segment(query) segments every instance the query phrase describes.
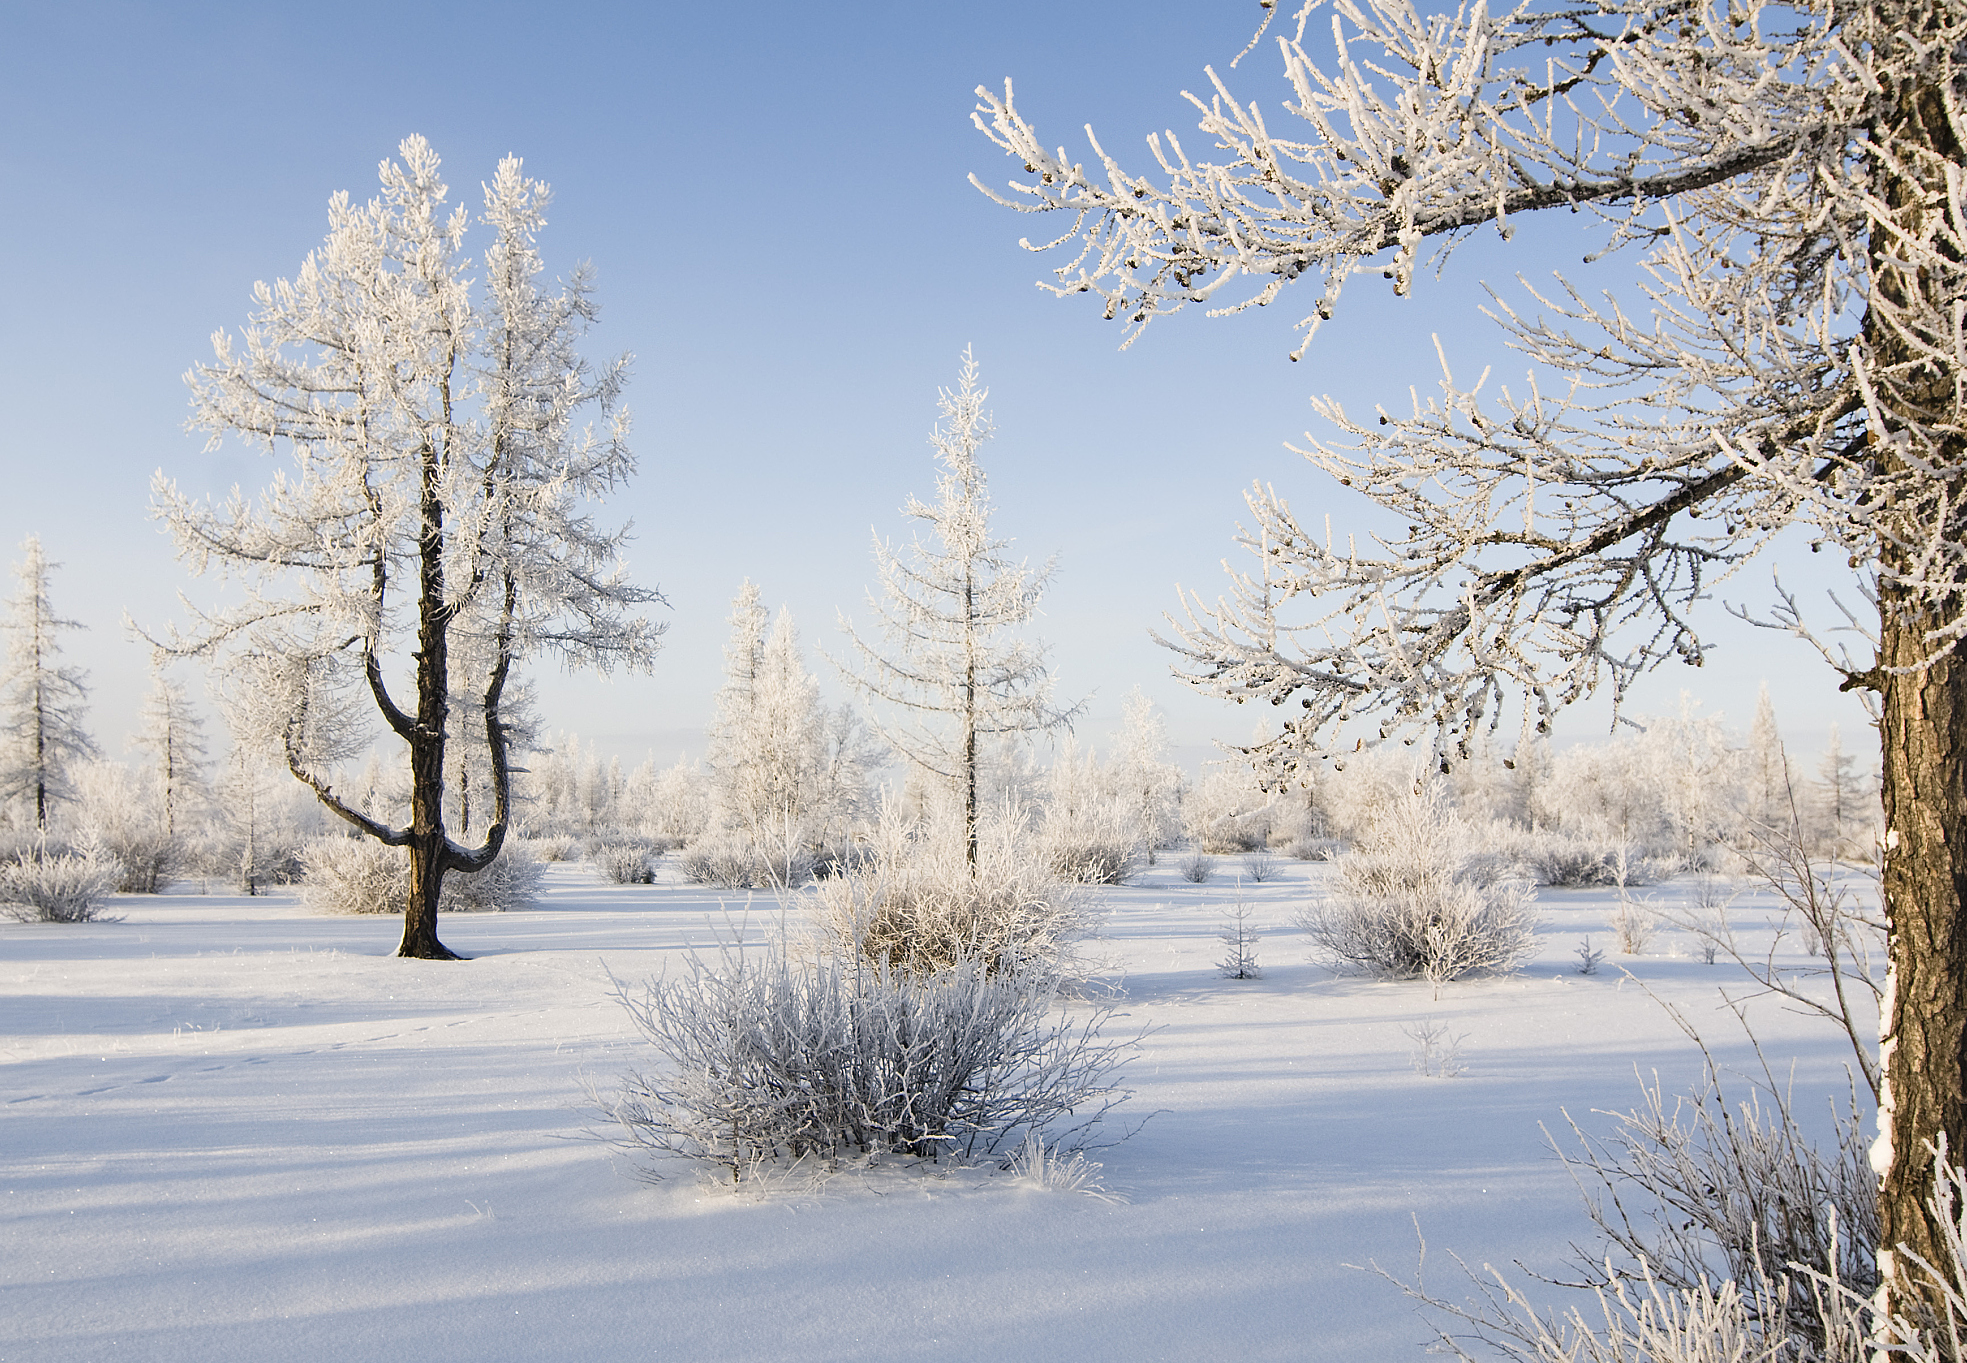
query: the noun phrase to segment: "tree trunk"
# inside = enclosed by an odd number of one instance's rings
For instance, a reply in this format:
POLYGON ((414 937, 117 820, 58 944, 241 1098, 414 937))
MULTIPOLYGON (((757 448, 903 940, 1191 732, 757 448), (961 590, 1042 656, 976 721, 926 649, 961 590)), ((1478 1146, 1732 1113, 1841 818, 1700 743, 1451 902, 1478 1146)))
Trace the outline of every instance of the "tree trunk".
MULTIPOLYGON (((1944 1137, 1950 1162, 1967 1160, 1967 856, 1967 662, 1956 651, 1922 670, 1883 675, 1881 695, 1882 789, 1886 831, 1882 890, 1888 922, 1891 977, 1881 1029, 1881 1065, 1885 1078, 1873 1164, 1882 1174, 1880 1202, 1881 1245, 1888 1253, 1901 1245, 1935 1265, 1946 1265, 1941 1240, 1926 1203, 1934 1188, 1932 1144, 1944 1137)), ((1920 635, 1936 621, 1929 612, 1908 611, 1888 593, 1882 597, 1882 668, 1914 667, 1930 647, 1920 635)), ((1937 1305, 1913 1293, 1905 1274, 1917 1269, 1895 1253, 1879 1264, 1892 1309, 1912 1313, 1937 1305)))
POLYGON ((434 844, 428 838, 415 838, 409 845, 411 874, 409 894, 405 909, 403 937, 397 953, 399 957, 434 960, 463 960, 438 939, 436 928, 442 881, 445 871, 445 841, 441 828, 434 844))

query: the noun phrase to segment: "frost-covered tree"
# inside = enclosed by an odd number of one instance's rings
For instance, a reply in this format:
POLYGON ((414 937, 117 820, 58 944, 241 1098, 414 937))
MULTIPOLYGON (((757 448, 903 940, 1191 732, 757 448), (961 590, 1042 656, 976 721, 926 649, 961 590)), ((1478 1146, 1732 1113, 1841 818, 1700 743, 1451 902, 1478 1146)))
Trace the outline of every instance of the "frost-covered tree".
POLYGON ((179 820, 204 802, 203 774, 207 749, 203 718, 191 703, 182 684, 167 674, 162 659, 153 659, 152 685, 140 711, 140 727, 130 746, 148 755, 165 838, 174 840, 180 835, 179 820))
POLYGON ((240 604, 199 616, 174 650, 209 655, 257 689, 249 730, 336 815, 387 845, 407 848, 411 869, 400 955, 452 959, 435 932, 443 876, 487 868, 501 849, 509 820, 507 683, 517 662, 545 651, 572 665, 644 667, 660 631, 635 612, 657 596, 630 583, 619 559, 625 533, 598 526, 588 508, 632 473, 625 414, 617 405, 627 360, 593 370, 575 348, 596 313, 584 269, 556 293, 543 292, 535 240, 545 221, 548 191, 508 156, 486 189, 478 221, 490 231, 476 300, 463 245, 473 214, 447 205, 437 155, 417 136, 381 167, 382 195, 360 206, 339 193, 329 203, 330 233, 293 279, 255 286, 256 310, 240 341, 218 332, 213 360, 190 371, 194 428, 289 453, 294 465, 255 501, 236 494, 220 508, 196 502, 159 476, 155 499, 191 569, 238 573, 247 587, 240 604), (361 745, 348 726, 354 695, 406 746, 412 781, 408 823, 378 820, 331 787, 327 766, 361 745), (460 845, 446 834, 443 805, 454 688, 471 692, 491 770, 490 815, 477 845, 460 845), (475 676, 457 677, 451 653, 465 631, 477 637, 475 676))
POLYGON ((1122 728, 1116 736, 1111 763, 1112 776, 1121 799, 1152 860, 1154 849, 1172 841, 1180 832, 1181 770, 1167 760, 1168 746, 1166 719, 1155 711, 1151 700, 1136 686, 1122 702, 1122 728))
POLYGON ((849 707, 831 708, 821 700, 817 678, 808 672, 791 615, 782 608, 768 635, 757 587, 745 582, 731 615, 732 635, 726 650, 726 681, 718 696, 706 763, 711 771, 715 822, 754 847, 771 849, 776 860, 800 848, 832 845, 869 812, 868 773, 882 755, 849 707))
MULTIPOLYGON (((1705 657, 1691 610, 1716 580, 1788 530, 1849 562, 1857 595, 1847 614, 1872 637, 1868 657, 1826 648, 1846 687, 1874 695, 1880 720, 1891 974, 1882 1046, 1886 1084, 1877 1149, 1884 1242, 1941 1262, 1941 1234, 1928 1215, 1933 1139, 1967 1149, 1967 659, 1967 428, 1960 397, 1967 370, 1967 10, 1952 0, 1812 1, 1780 8, 1722 0, 1608 0, 1431 10, 1409 0, 1310 0, 1277 43, 1289 89, 1282 111, 1265 111, 1212 71, 1213 97, 1195 100, 1209 153, 1153 138, 1150 173, 1131 173, 1096 143, 1090 165, 1047 148, 1004 91, 980 90, 979 127, 1024 170, 999 201, 1069 220, 1058 242, 1078 245, 1054 287, 1095 296, 1137 327, 1192 304, 1230 312, 1275 301, 1294 280, 1314 278, 1304 343, 1366 272, 1409 293, 1425 245, 1437 261, 1485 224, 1507 238, 1530 214, 1575 213, 1640 272, 1634 299, 1559 278, 1494 313, 1534 368, 1523 387, 1467 385, 1445 369, 1435 396, 1357 420, 1334 400, 1315 404, 1339 435, 1307 444, 1311 462, 1395 514, 1399 528, 1377 543, 1331 542, 1260 485, 1244 541, 1262 560, 1221 604, 1194 603, 1175 640, 1205 690, 1292 707, 1295 719, 1264 754, 1286 775, 1340 730, 1429 735, 1434 759, 1453 763, 1487 724, 1543 730, 1556 708, 1606 685, 1616 695, 1658 662, 1705 657)), ((1895 1294, 1912 1290, 1889 1252, 1884 1275, 1895 1294)), ((1775 623, 1805 625, 1786 594, 1775 623)))
POLYGON ((1051 731, 1068 726, 1078 707, 1057 707, 1043 648, 1016 633, 1033 617, 1053 565, 1035 570, 1008 557, 1009 542, 992 538, 989 523, 992 509, 977 453, 993 432, 973 355, 966 347, 957 388, 939 393, 940 421, 931 437, 941 466, 934 505, 909 497, 904 513, 928 527, 931 540, 916 539, 899 552, 875 535, 874 549, 882 593, 868 598, 880 622, 881 641, 871 642, 843 620, 859 665, 842 671, 861 694, 890 713, 880 732, 915 767, 950 785, 961 807, 968 865, 977 866, 980 768, 993 739, 1051 731))
POLYGON ((4 628, 7 642, 6 671, 0 678, 0 718, 4 718, 5 732, 0 738, 0 800, 25 807, 35 829, 45 831, 57 804, 74 799, 73 768, 97 755, 95 744, 82 724, 87 702, 86 671, 60 665, 62 633, 82 626, 56 616, 50 602, 50 576, 54 565, 47 561, 37 535, 22 544, 23 559, 13 567, 20 588, 8 601, 4 628))
POLYGON ((1787 758, 1768 688, 1765 682, 1760 688, 1749 734, 1747 753, 1748 779, 1748 812, 1751 818, 1766 824, 1786 822, 1790 816, 1790 777, 1787 758))

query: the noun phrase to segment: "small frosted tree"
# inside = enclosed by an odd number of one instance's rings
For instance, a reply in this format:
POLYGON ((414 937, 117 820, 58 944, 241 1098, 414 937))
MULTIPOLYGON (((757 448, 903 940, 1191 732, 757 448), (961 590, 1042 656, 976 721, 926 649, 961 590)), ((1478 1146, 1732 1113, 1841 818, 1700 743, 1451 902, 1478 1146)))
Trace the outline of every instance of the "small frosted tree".
POLYGON ((1079 707, 1058 708, 1042 647, 1018 636, 1035 612, 1053 565, 1036 570, 1008 558, 1009 542, 990 537, 991 506, 977 452, 993 432, 973 355, 965 348, 958 387, 939 393, 941 417, 931 439, 942 467, 933 506, 910 496, 904 513, 927 526, 931 536, 899 552, 876 536, 873 544, 882 593, 868 598, 880 621, 881 644, 870 642, 844 621, 859 668, 842 670, 860 693, 892 716, 879 731, 912 765, 951 786, 962 809, 967 864, 977 866, 980 761, 991 741, 1067 728, 1079 707))
POLYGON ((4 715, 5 735, 0 747, 0 800, 25 805, 35 829, 45 831, 57 804, 74 799, 73 768, 97 755, 96 746, 82 724, 87 702, 86 671, 60 665, 60 634, 82 626, 56 616, 50 603, 49 582, 53 566, 46 559, 37 535, 22 544, 23 560, 13 568, 21 586, 6 606, 7 661, 4 678, 0 680, 0 715, 4 715))
POLYGON ((453 960, 435 932, 443 876, 490 867, 506 837, 510 798, 508 680, 522 659, 547 651, 570 665, 645 667, 660 631, 635 612, 658 596, 631 584, 618 559, 626 534, 597 526, 588 508, 632 473, 626 414, 617 407, 627 359, 594 371, 575 348, 595 314, 589 274, 579 270, 558 293, 542 292, 536 238, 545 221, 547 187, 524 176, 517 157, 502 160, 477 218, 491 233, 476 301, 463 248, 472 213, 448 208, 437 155, 417 136, 381 167, 382 195, 361 206, 339 193, 329 202, 330 233, 293 279, 254 287, 257 310, 240 343, 218 332, 213 361, 190 372, 195 428, 291 454, 295 468, 254 501, 237 494, 221 508, 195 502, 158 475, 155 499, 191 569, 236 572, 247 584, 242 603, 198 618, 173 650, 219 657, 222 670, 254 691, 246 734, 265 746, 337 816, 389 846, 406 848, 411 866, 400 955, 453 960), (409 821, 393 825, 349 803, 329 784, 328 766, 363 746, 349 701, 358 697, 406 747, 412 776, 409 821), (444 798, 454 692, 470 692, 490 770, 490 818, 477 845, 459 845, 446 833, 444 798), (473 644, 468 678, 455 673, 451 653, 468 634, 473 644))
POLYGON ((165 838, 174 842, 180 835, 179 820, 202 803, 205 796, 203 777, 207 748, 203 721, 180 682, 169 676, 159 659, 153 659, 152 684, 140 714, 140 727, 130 746, 148 755, 165 838))
POLYGON ((789 857, 797 847, 826 845, 866 812, 867 773, 880 757, 849 708, 832 709, 821 701, 817 679, 807 669, 792 616, 782 608, 768 635, 758 589, 748 581, 742 587, 731 617, 732 635, 726 649, 726 683, 719 693, 707 757, 718 824, 758 848, 771 848, 774 857, 789 857))

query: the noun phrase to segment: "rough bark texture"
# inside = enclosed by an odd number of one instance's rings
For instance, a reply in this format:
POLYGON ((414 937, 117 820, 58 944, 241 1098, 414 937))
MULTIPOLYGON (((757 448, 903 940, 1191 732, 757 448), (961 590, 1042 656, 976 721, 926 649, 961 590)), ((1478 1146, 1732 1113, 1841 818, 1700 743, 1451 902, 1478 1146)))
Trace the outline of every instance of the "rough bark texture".
MULTIPOLYGON (((1881 780, 1886 832, 1882 889, 1889 930, 1892 977, 1881 1027, 1881 1066, 1885 1078, 1875 1165, 1880 1171, 1881 1270, 1890 1309, 1916 1319, 1946 1308, 1916 1289, 1917 1269, 1896 1251, 1901 1247, 1944 1269, 1946 1259, 1927 1204, 1934 1188, 1932 1144, 1944 1138, 1950 1162, 1967 1158, 1967 925, 1962 916, 1967 889, 1967 662, 1957 650, 1933 661, 1934 641, 1958 604, 1929 595, 1916 600, 1893 579, 1917 571, 1902 548, 1886 546, 1880 592, 1880 666, 1873 679, 1881 698, 1881 780)), ((1877 298, 1900 317, 1945 316, 1944 300, 1930 296, 1943 282, 1897 263, 1899 240, 1933 240, 1933 216, 1945 211, 1947 170, 1962 163, 1962 148, 1941 92, 1924 76, 1910 75, 1881 102, 1880 130, 1900 151, 1897 167, 1880 161, 1880 191, 1892 211, 1890 225, 1875 226, 1870 247, 1877 298)), ((1928 434, 1921 455, 1940 515, 1951 521, 1967 450, 1960 437, 1957 375, 1931 357, 1948 349, 1937 336, 1919 346, 1905 328, 1880 324, 1876 304, 1865 335, 1877 372, 1890 376, 1894 415, 1928 434)), ((1940 15, 1930 0, 1882 1, 1851 26, 1877 46, 1932 34, 1940 15)), ((1903 473, 1905 454, 1888 441, 1878 445, 1888 473, 1903 473)))
MULTIPOLYGON (((1886 676, 1882 690, 1883 799, 1887 833, 1883 889, 1890 930, 1890 956, 1894 979, 1882 1039, 1886 1092, 1881 1125, 1889 1136, 1891 1158, 1880 1191, 1881 1244, 1905 1247, 1936 1264, 1945 1262, 1926 1202, 1933 1190, 1933 1160, 1926 1144, 1946 1135, 1951 1160, 1959 1161, 1967 1149, 1967 918, 1967 710, 1967 664, 1955 653, 1923 670, 1886 676)), ((1915 620, 1887 621, 1883 662, 1889 667, 1916 664, 1924 651, 1915 620)), ((1911 1305, 1895 1292, 1895 1306, 1911 1305)))

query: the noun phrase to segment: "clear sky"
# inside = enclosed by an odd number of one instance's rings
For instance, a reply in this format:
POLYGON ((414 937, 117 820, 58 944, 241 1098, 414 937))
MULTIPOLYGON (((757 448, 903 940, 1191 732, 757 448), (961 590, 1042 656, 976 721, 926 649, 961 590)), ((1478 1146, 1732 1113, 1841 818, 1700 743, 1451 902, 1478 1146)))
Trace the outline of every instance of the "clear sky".
MULTIPOLYGON (((668 596, 669 640, 652 678, 539 678, 547 726, 580 731, 630 761, 701 751, 732 597, 746 576, 798 620, 806 645, 838 649, 837 612, 866 617, 870 532, 904 538, 903 498, 932 493, 935 395, 974 344, 1000 435, 984 452, 1001 530, 1034 560, 1060 556, 1039 633, 1051 643, 1062 696, 1091 696, 1082 736, 1103 742, 1136 684, 1165 709, 1185 760, 1248 734, 1256 716, 1184 691, 1148 634, 1184 584, 1213 596, 1251 480, 1275 481, 1300 511, 1370 528, 1370 514, 1284 448, 1314 421, 1305 397, 1325 391, 1364 411, 1436 380, 1435 333, 1458 368, 1516 370, 1479 308, 1478 281, 1575 265, 1587 244, 1565 223, 1474 246, 1405 301, 1360 282, 1301 365, 1285 360, 1308 297, 1230 319, 1165 318, 1129 351, 1086 299, 1058 300, 1034 287, 1052 263, 1017 246, 1053 225, 992 206, 966 176, 1002 183, 1013 169, 969 123, 976 85, 1011 78, 1042 135, 1085 159, 1084 123, 1125 161, 1145 164, 1144 135, 1168 127, 1202 150, 1182 89, 1203 90, 1251 36, 1257 4, 451 4, 116 4, 0 5, 0 279, 0 547, 37 533, 56 562, 56 609, 90 627, 70 640, 70 657, 92 671, 94 730, 113 755, 134 725, 146 658, 120 621, 166 622, 180 589, 208 599, 149 516, 149 476, 161 467, 189 492, 261 487, 274 465, 237 444, 212 453, 186 432, 185 370, 210 355, 210 333, 245 322, 253 281, 291 275, 324 234, 330 193, 373 194, 376 166, 410 132, 428 136, 467 202, 507 152, 556 192, 542 247, 550 271, 592 260, 603 314, 590 353, 632 352, 639 478, 612 506, 635 524, 634 572, 668 596)), ((1716 603, 1710 663, 1651 678, 1633 708, 1670 711, 1684 688, 1743 728, 1765 680, 1793 745, 1814 750, 1834 719, 1855 751, 1867 746, 1863 714, 1804 645, 1728 623, 1716 603)), ((1258 50, 1229 79, 1282 120, 1278 58, 1258 50)), ((1723 591, 1753 606, 1770 598, 1766 566, 1723 591)), ((1603 733, 1601 710, 1574 717, 1565 733, 1603 733)))

